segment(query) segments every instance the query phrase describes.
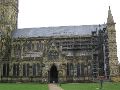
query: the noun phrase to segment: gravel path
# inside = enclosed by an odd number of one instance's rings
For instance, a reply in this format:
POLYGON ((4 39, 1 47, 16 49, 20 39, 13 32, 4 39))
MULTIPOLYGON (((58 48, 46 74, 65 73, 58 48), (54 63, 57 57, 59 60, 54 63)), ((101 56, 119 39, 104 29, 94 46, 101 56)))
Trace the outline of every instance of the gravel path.
POLYGON ((56 84, 48 84, 49 90, 64 90, 56 84))

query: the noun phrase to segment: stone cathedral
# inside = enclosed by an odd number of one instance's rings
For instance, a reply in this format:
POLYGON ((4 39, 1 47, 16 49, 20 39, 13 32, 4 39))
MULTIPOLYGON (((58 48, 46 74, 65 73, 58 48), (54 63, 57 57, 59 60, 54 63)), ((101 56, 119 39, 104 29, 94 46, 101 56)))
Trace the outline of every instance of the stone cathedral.
POLYGON ((115 23, 112 15, 110 7, 109 6, 107 22, 108 23, 96 25, 90 25, 70 26, 48 27, 18 29, 17 27, 18 11, 18 0, 0 0, 0 82, 39 82, 43 83, 44 82, 48 83, 57 82, 90 82, 98 80, 100 76, 104 77, 104 79, 108 80, 112 80, 112 77, 116 77, 119 73, 117 52, 116 37, 115 23))

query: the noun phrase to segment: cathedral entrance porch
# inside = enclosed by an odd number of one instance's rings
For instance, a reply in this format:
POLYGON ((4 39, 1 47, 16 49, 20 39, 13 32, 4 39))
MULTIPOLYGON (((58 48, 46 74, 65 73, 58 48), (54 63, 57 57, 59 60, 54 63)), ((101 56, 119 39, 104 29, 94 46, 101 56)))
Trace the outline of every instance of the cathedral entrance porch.
POLYGON ((58 81, 58 73, 57 68, 54 64, 51 68, 49 73, 50 77, 50 83, 54 83, 53 82, 57 83, 58 81))

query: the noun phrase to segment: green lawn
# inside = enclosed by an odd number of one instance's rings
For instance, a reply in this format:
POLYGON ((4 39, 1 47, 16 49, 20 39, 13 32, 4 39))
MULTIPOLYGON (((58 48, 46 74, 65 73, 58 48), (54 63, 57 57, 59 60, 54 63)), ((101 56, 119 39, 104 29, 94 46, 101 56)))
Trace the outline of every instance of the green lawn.
MULTIPOLYGON (((48 90, 48 85, 46 84, 30 83, 0 83, 0 90, 48 90)), ((100 84, 98 83, 69 83, 67 84, 61 84, 61 87, 65 90, 99 90, 100 84)), ((120 83, 111 83, 113 82, 109 83, 111 82, 105 82, 107 83, 103 83, 103 89, 101 90, 120 90, 120 83)))
MULTIPOLYGON (((67 84, 62 84, 61 87, 65 90, 99 90, 100 86, 100 84, 98 83, 71 83, 67 84)), ((111 82, 105 82, 107 83, 103 83, 103 89, 101 90, 120 90, 120 83, 111 83, 113 82, 109 83, 111 82)))
POLYGON ((21 84, 17 83, 0 83, 0 90, 48 90, 48 88, 47 84, 42 84, 30 83, 26 83, 22 84, 21 82, 21 84))

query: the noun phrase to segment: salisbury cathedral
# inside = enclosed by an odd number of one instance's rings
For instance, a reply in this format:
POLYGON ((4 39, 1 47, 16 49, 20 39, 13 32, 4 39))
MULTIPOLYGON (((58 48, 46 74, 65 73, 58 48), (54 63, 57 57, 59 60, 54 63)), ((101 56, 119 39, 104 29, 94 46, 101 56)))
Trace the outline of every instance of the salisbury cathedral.
POLYGON ((112 15, 110 7, 109 8, 108 12, 107 23, 96 25, 91 25, 69 26, 50 27, 32 28, 17 29, 18 13, 18 0, 0 0, 0 82, 44 82, 48 83, 55 82, 90 82, 98 80, 98 78, 102 76, 105 80, 112 80, 112 77, 116 77, 119 73, 117 52, 116 37, 115 23, 112 15))

